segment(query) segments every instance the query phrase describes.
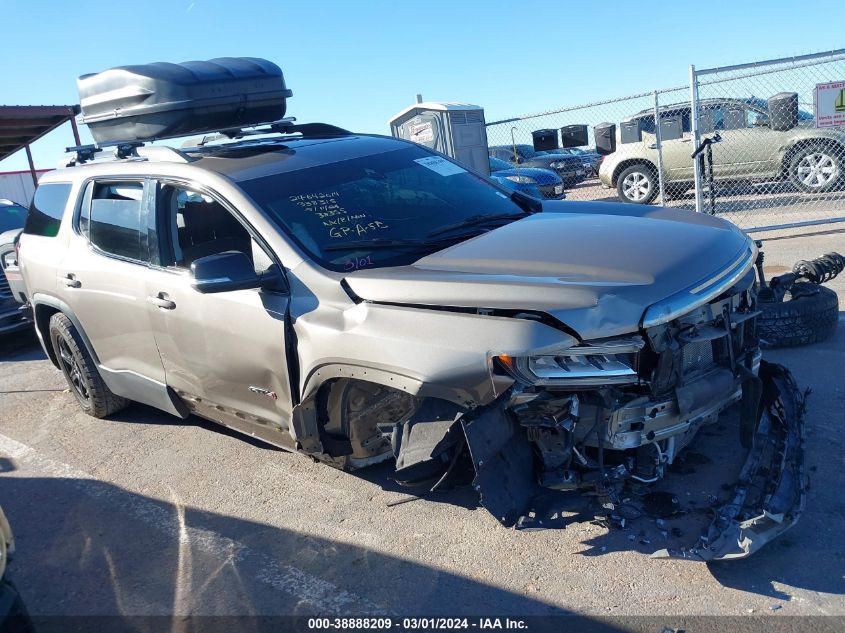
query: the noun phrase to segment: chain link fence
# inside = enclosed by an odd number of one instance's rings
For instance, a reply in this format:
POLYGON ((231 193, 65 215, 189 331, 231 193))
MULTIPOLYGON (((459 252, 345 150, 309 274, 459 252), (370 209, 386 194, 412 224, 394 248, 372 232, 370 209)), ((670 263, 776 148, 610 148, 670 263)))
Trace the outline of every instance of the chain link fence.
MULTIPOLYGON (((595 127, 607 123, 618 124, 623 121, 645 113, 653 118, 655 105, 676 103, 689 98, 689 86, 675 87, 633 95, 488 123, 487 134, 491 157, 527 167, 551 168, 559 173, 564 181, 567 200, 593 201, 598 200, 609 201, 618 200, 616 181, 603 183, 599 178, 600 167, 605 157, 596 152, 595 127), (586 145, 575 148, 563 148, 541 152, 547 156, 552 154, 559 158, 551 161, 535 154, 533 142, 535 132, 544 131, 560 136, 560 129, 575 125, 586 125, 588 137, 586 145)), ((655 170, 659 162, 655 135, 653 130, 642 135, 641 149, 655 170)), ((651 184, 659 202, 659 180, 655 179, 651 184)))
MULTIPOLYGON (((720 139, 712 144, 713 212, 748 230, 777 226, 790 226, 845 219, 845 51, 835 52, 721 68, 691 71, 691 80, 698 99, 692 105, 697 108, 700 138, 720 139)), ((709 190, 709 164, 701 172, 703 198, 701 210, 711 211, 709 190)))
POLYGON ((707 70, 690 69, 690 84, 487 123, 487 138, 494 167, 538 167, 556 170, 563 180, 568 200, 656 203, 717 214, 750 231, 768 228, 845 220, 845 50, 707 70), (560 148, 564 138, 577 126, 586 126, 586 142, 575 148, 560 148), (701 157, 692 158, 696 148, 702 148, 701 157))

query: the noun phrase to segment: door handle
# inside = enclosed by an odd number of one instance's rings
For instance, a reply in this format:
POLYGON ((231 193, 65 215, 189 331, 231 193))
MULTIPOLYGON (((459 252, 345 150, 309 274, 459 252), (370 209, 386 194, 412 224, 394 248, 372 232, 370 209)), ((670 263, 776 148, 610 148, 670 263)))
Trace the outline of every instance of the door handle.
POLYGON ((164 292, 160 292, 155 296, 148 296, 147 299, 148 302, 162 309, 172 310, 175 309, 176 305, 175 301, 170 300, 168 294, 164 292))
POLYGON ((68 287, 73 288, 80 288, 82 284, 75 276, 73 273, 68 273, 65 277, 61 278, 62 283, 68 287))

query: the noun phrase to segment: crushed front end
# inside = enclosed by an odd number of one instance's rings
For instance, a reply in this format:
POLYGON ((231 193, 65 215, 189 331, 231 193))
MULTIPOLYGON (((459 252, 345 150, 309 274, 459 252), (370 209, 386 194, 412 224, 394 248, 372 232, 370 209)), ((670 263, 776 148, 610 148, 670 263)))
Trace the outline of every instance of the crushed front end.
POLYGON ((506 526, 544 527, 534 514, 534 501, 548 491, 579 491, 596 496, 611 506, 626 496, 626 486, 646 486, 660 481, 681 450, 690 444, 703 426, 715 423, 726 409, 736 405, 740 422, 736 442, 750 451, 736 495, 746 502, 748 479, 762 472, 786 489, 778 493, 777 512, 769 510, 765 494, 753 508, 729 503, 719 516, 724 528, 703 536, 703 540, 721 541, 721 549, 696 549, 696 555, 667 551, 665 555, 704 560, 746 556, 795 521, 804 503, 799 405, 792 404, 772 416, 773 399, 763 395, 772 391, 772 370, 763 382, 760 377, 761 354, 755 332, 756 300, 753 277, 750 271, 726 292, 680 315, 642 329, 639 335, 585 342, 554 355, 519 357, 500 355, 492 358, 493 372, 513 377, 515 384, 494 403, 462 418, 462 425, 476 474, 474 483, 484 506, 506 526), (747 542, 735 543, 737 534, 747 542), (744 518, 753 523, 742 528, 744 518))
MULTIPOLYGON (((650 484, 660 479, 679 451, 689 444, 701 426, 715 422, 722 411, 746 397, 759 400, 758 373, 761 356, 754 330, 755 300, 751 283, 745 288, 705 304, 673 320, 645 329, 642 334, 608 340, 586 342, 556 355, 516 358, 499 356, 494 359, 496 371, 509 373, 517 381, 507 397, 506 407, 529 440, 538 459, 538 482, 544 487, 562 490, 608 488, 628 479, 650 484)), ((753 431, 754 419, 744 421, 753 431)))

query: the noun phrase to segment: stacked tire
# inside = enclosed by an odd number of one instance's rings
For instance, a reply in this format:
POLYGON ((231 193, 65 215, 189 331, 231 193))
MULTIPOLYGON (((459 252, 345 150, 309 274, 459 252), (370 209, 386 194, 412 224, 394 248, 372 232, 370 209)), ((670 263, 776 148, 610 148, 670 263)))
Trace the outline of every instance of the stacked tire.
POLYGON ((824 286, 808 283, 794 283, 787 301, 775 301, 763 291, 760 295, 760 308, 762 313, 757 317, 757 331, 762 343, 768 347, 788 347, 804 345, 820 342, 830 338, 835 333, 839 317, 838 297, 836 292, 824 286))

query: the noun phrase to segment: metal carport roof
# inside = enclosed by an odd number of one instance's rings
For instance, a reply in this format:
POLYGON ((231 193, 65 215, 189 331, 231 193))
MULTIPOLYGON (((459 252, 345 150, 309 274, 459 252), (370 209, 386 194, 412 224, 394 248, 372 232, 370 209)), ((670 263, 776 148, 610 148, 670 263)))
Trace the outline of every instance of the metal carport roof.
POLYGON ((81 145, 75 119, 80 110, 78 105, 25 106, 21 105, 6 105, 0 107, 0 161, 21 149, 26 149, 31 171, 35 180, 34 168, 29 145, 66 122, 70 120, 76 145, 81 145))

